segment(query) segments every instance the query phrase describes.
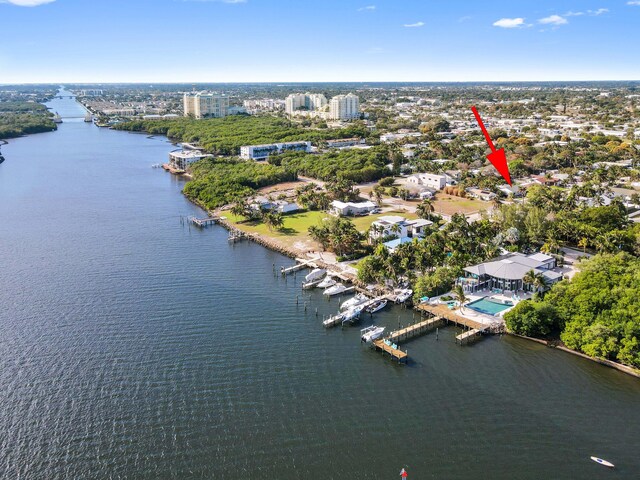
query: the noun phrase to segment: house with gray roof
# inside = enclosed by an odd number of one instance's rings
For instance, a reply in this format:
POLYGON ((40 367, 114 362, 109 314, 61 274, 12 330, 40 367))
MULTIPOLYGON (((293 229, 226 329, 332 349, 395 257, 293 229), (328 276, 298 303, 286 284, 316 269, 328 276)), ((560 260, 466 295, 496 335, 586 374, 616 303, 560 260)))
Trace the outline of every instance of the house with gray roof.
POLYGON ((532 292, 536 290, 535 286, 524 281, 525 276, 532 270, 537 274, 542 274, 548 286, 561 280, 563 275, 556 270, 556 261, 554 257, 541 253, 529 255, 516 252, 504 255, 483 263, 464 268, 465 276, 460 278, 457 283, 463 285, 466 292, 471 293, 483 290, 522 291, 528 291, 532 292))

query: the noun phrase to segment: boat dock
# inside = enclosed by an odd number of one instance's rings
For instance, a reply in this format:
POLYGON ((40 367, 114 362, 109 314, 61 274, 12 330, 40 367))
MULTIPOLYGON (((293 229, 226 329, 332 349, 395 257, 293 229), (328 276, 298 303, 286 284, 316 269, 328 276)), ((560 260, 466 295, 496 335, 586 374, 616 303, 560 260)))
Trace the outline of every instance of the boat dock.
POLYGON ((198 218, 194 217, 190 217, 189 219, 191 223, 192 223, 199 227, 203 228, 217 223, 219 219, 216 217, 198 218))
POLYGON ((305 268, 317 268, 317 265, 315 263, 317 259, 307 260, 296 258, 296 264, 290 267, 284 268, 286 267, 281 267, 281 273, 284 277, 290 273, 294 273, 305 268))
POLYGON ((394 348, 394 346, 386 344, 384 340, 379 339, 372 342, 371 344, 377 351, 381 351, 383 354, 387 353, 392 358, 398 361, 398 363, 406 362, 408 357, 408 353, 399 349, 400 348, 394 348))
POLYGON ((468 330, 456 336, 456 341, 461 344, 468 343, 486 333, 499 333, 504 330, 504 326, 500 323, 488 324, 478 322, 456 314, 444 305, 438 305, 420 304, 414 307, 419 311, 433 317, 439 317, 447 322, 447 324, 452 323, 460 327, 468 329, 468 330))
POLYGON ((429 318, 404 328, 393 332, 386 338, 395 344, 401 341, 405 341, 409 339, 426 333, 430 331, 434 328, 442 324, 444 320, 440 316, 429 318))

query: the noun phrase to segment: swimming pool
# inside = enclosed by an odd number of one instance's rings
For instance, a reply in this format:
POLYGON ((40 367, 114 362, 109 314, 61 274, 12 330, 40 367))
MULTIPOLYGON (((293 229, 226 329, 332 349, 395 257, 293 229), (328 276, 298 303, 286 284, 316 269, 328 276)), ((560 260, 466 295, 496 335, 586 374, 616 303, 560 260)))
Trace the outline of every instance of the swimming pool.
POLYGON ((513 306, 512 304, 504 304, 493 301, 486 298, 481 298, 464 306, 469 308, 478 312, 495 316, 499 313, 513 306))

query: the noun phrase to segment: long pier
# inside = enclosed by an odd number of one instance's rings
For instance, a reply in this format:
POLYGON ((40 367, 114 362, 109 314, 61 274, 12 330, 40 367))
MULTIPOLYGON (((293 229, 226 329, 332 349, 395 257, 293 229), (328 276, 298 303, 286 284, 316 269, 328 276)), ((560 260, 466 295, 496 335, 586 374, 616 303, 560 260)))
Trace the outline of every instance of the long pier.
POLYGON ((405 341, 409 339, 426 333, 443 323, 443 319, 440 317, 432 317, 399 330, 393 332, 386 338, 395 344, 401 341, 405 341))

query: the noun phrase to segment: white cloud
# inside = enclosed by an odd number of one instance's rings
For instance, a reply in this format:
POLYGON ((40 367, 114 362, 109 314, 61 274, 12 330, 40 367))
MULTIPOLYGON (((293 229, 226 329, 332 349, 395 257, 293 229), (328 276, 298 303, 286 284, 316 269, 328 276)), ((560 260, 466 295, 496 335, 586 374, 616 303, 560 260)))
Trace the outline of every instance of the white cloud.
POLYGON ((500 19, 493 23, 493 26, 504 28, 519 28, 524 26, 524 18, 519 17, 517 18, 504 18, 500 19))
POLYGON ((462 23, 468 21, 472 19, 472 17, 467 15, 467 16, 460 17, 458 20, 458 22, 462 23))
POLYGON ((551 15, 551 16, 540 19, 537 21, 541 24, 557 25, 557 26, 569 23, 567 19, 559 15, 551 15))
POLYGON ((640 0, 632 0, 627 2, 627 5, 634 6, 640 6, 640 0))
MULTIPOLYGON (((599 16, 601 15, 609 12, 609 9, 605 8, 600 8, 596 10, 587 10, 586 12, 580 11, 576 12, 570 11, 562 15, 563 17, 580 16, 588 15, 591 16, 599 16)), ((638 4, 640 4, 640 0, 638 0, 638 4)))
POLYGON ((359 8, 358 7, 358 11, 375 11, 377 7, 374 5, 370 5, 366 6, 363 7, 359 8))
POLYGON ((421 21, 411 24, 404 24, 404 27, 409 28, 414 28, 421 27, 425 25, 425 23, 421 21))
POLYGON ((18 6, 29 7, 33 7, 45 4, 54 2, 56 0, 0 0, 0 3, 9 3, 18 6))

